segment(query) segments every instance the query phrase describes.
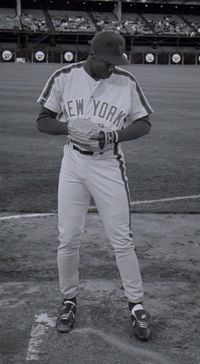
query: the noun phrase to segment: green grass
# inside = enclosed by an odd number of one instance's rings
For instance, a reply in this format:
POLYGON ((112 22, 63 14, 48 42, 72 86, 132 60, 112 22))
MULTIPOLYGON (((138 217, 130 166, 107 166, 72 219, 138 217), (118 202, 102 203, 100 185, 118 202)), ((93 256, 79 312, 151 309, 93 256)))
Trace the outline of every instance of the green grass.
MULTIPOLYGON (((138 201, 200 194, 200 165, 199 161, 200 153, 199 141, 200 137, 199 106, 200 91, 198 66, 144 66, 136 65, 130 66, 132 71, 141 84, 146 95, 154 110, 152 117, 152 130, 150 134, 132 142, 124 143, 123 147, 127 163, 127 171, 132 201, 138 201)), ((0 65, 0 146, 1 151, 0 166, 0 212, 40 212, 55 211, 57 207, 57 186, 59 170, 65 138, 64 136, 51 136, 39 133, 36 128, 35 120, 39 111, 39 106, 36 101, 49 75, 61 65, 55 64, 51 65, 25 64, 1 64, 0 65)), ((185 200, 178 202, 162 203, 151 205, 135 206, 135 211, 172 212, 200 212, 199 200, 185 200)))

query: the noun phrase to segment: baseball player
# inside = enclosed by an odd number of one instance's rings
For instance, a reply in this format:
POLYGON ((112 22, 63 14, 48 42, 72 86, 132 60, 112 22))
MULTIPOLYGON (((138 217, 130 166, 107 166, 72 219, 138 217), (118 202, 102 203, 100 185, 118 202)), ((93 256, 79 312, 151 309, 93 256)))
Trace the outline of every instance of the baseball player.
POLYGON ((85 220, 92 195, 103 223, 107 236, 111 243, 114 250, 117 265, 128 302, 134 333, 136 337, 142 340, 147 340, 151 333, 149 315, 145 310, 143 304, 143 291, 142 280, 131 229, 130 198, 123 153, 121 146, 122 142, 142 137, 150 131, 151 125, 148 118, 152 110, 144 95, 140 86, 132 74, 116 65, 127 64, 127 60, 124 54, 125 44, 124 38, 118 33, 109 31, 97 32, 92 39, 88 58, 84 61, 68 65, 55 71, 47 82, 38 100, 41 105, 41 111, 37 120, 38 131, 56 135, 62 134, 66 136, 66 140, 59 177, 58 198, 58 218, 59 244, 57 256, 60 290, 63 296, 62 305, 57 318, 56 325, 58 332, 68 332, 72 329, 75 319, 79 281, 79 250, 81 236, 84 230, 85 220))

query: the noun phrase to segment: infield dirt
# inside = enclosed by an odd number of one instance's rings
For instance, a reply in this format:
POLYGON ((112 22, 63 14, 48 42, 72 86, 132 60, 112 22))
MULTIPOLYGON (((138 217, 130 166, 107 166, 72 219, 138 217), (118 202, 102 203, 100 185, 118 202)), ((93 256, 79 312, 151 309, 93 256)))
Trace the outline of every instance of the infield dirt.
POLYGON ((59 363, 84 364, 141 364, 200 364, 199 327, 198 321, 200 296, 199 289, 199 278, 200 246, 198 225, 199 215, 189 214, 180 215, 166 214, 132 214, 132 219, 137 251, 143 276, 145 292, 145 306, 151 314, 153 335, 148 343, 139 342, 133 334, 126 300, 124 296, 112 249, 106 238, 101 221, 98 214, 89 213, 81 246, 80 283, 77 318, 74 330, 68 335, 58 334, 54 327, 47 327, 44 321, 37 326, 36 317, 47 315, 54 323, 61 300, 58 287, 56 260, 57 238, 57 216, 4 220, 0 220, 2 240, 0 249, 1 257, 1 268, 0 305, 1 331, 0 336, 1 364, 22 364, 27 362, 51 364, 59 363), (41 339, 36 346, 36 360, 25 360, 32 355, 30 344, 33 328, 37 331, 38 327, 43 327, 44 335, 36 339, 41 339))

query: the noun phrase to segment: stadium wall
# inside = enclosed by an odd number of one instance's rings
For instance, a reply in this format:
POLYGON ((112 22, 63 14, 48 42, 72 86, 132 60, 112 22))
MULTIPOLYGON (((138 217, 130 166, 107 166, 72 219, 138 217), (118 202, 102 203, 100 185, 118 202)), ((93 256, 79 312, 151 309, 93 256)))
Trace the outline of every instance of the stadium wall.
MULTIPOLYGON (((95 3, 94 10, 91 4, 84 10, 84 14, 88 28, 83 31, 76 29, 72 32, 64 28, 62 33, 57 27, 56 19, 66 13, 80 15, 77 11, 73 11, 75 2, 71 1, 71 8, 67 10, 53 10, 46 5, 40 9, 31 9, 32 4, 31 1, 22 2, 22 13, 20 17, 14 8, 1 8, 0 14, 2 22, 0 22, 0 62, 52 63, 67 63, 76 62, 85 59, 88 55, 89 47, 89 43, 95 32, 105 27, 118 27, 119 23, 116 15, 112 9, 111 2, 104 2, 110 6, 108 10, 104 4, 102 13, 97 7, 98 2, 92 2, 95 3), (102 26, 100 20, 96 14, 104 19, 104 23, 102 26), (30 9, 24 8, 25 4, 30 4, 30 9), (40 24, 38 29, 35 28, 35 24, 40 24), (29 24, 31 19, 34 24, 29 24), (98 12, 94 12, 95 8, 98 12)), ((119 30, 124 36, 126 40, 126 53, 130 63, 137 64, 155 64, 182 65, 187 64, 196 65, 200 65, 200 6, 198 6, 192 11, 190 6, 186 8, 191 12, 193 11, 192 18, 187 17, 186 9, 181 8, 182 13, 177 14, 177 9, 173 8, 167 8, 163 2, 162 8, 164 13, 161 14, 161 6, 158 10, 155 6, 152 9, 153 13, 140 3, 137 8, 128 13, 128 8, 123 8, 121 28, 119 30), (193 35, 190 31, 189 36, 167 35, 159 35, 152 26, 152 21, 156 14, 160 20, 168 10, 184 27, 184 32, 189 23, 191 29, 196 29, 193 35), (126 20, 129 19, 143 24, 143 30, 145 34, 141 33, 131 34, 133 28, 127 27, 126 20)), ((13 5, 15 0, 11 0, 13 5)), ((83 4, 89 4, 89 1, 83 4)))
MULTIPOLYGON (((50 47, 44 44, 34 46, 27 49, 19 49, 16 45, 10 44, 0 44, 0 62, 41 63, 71 63, 83 60, 88 57, 89 46, 85 45, 68 44, 56 47, 50 47)), ((183 65, 187 64, 196 65, 200 65, 200 49, 183 47, 160 47, 156 48, 153 46, 146 47, 142 46, 135 46, 131 51, 127 51, 126 53, 130 63, 135 64, 154 64, 183 65)))

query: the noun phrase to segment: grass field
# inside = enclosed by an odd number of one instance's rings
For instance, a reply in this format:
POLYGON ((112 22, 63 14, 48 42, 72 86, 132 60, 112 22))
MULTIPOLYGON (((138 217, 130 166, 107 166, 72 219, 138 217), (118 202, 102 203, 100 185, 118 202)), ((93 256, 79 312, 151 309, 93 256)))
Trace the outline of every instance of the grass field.
MULTIPOLYGON (((199 68, 194 66, 147 66, 134 65, 129 67, 140 82, 146 95, 154 110, 151 120, 153 126, 150 134, 133 142, 124 143, 123 149, 126 157, 129 182, 132 201, 143 201, 199 195, 200 191, 200 165, 199 161, 200 151, 200 144, 199 99, 200 95, 199 68)), ((1 187, 0 196, 0 211, 5 213, 16 212, 49 212, 57 210, 57 183, 60 164, 65 137, 61 136, 51 136, 39 133, 36 128, 35 120, 39 110, 36 100, 42 89, 49 75, 61 65, 31 64, 1 64, 0 66, 0 143, 1 147, 0 178, 1 187)), ((135 205, 134 210, 138 212, 200 212, 199 198, 165 202, 149 203, 135 205)))

